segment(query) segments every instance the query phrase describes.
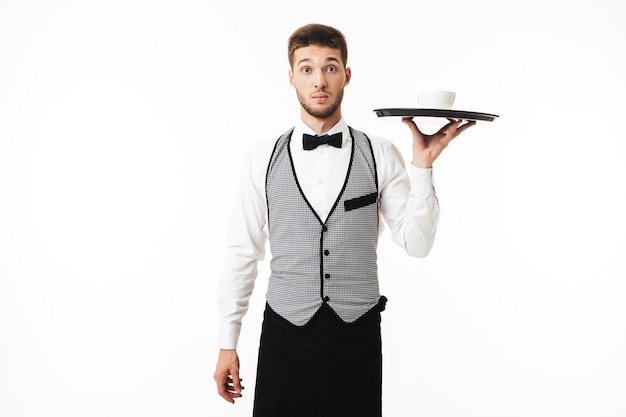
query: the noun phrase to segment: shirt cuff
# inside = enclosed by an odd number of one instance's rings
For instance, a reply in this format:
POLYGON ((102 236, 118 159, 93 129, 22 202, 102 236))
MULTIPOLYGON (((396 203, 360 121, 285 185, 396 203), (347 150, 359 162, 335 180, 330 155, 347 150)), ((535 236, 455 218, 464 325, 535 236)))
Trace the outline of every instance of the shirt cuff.
POLYGON ((433 168, 420 168, 410 164, 410 173, 412 185, 411 193, 415 194, 428 196, 436 194, 435 193, 433 178, 433 168))
POLYGON ((221 324, 219 330, 219 339, 218 337, 219 348, 224 349, 236 349, 241 329, 241 324, 221 324))

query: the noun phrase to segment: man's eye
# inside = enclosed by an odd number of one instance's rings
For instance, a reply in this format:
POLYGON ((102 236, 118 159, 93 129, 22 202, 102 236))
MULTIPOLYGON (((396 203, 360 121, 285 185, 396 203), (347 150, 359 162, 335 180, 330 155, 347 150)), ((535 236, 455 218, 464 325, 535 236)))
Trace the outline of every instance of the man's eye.
POLYGON ((327 69, 328 72, 335 72, 337 70, 336 67, 332 66, 329 66, 327 69))
POLYGON ((311 69, 307 67, 303 67, 305 68, 302 68, 302 72, 306 73, 310 73, 311 71, 311 69))

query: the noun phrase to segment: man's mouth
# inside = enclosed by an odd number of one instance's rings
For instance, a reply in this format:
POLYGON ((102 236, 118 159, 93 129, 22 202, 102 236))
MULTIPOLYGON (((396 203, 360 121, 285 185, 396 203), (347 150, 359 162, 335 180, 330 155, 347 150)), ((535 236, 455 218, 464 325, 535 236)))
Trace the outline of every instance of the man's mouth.
POLYGON ((327 101, 329 96, 325 94, 314 94, 312 97, 314 101, 319 102, 323 102, 327 101))

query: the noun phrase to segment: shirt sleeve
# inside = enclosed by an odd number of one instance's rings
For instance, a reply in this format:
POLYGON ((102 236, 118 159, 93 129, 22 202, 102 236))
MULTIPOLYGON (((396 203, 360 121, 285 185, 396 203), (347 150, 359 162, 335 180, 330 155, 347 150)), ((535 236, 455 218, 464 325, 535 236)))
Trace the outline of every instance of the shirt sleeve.
POLYGON ((410 163, 408 173, 403 158, 397 147, 390 142, 382 141, 380 151, 382 162, 376 162, 379 166, 380 208, 383 219, 390 229, 394 242, 403 248, 410 256, 419 257, 426 257, 433 247, 439 216, 439 206, 432 178, 432 168, 426 169, 416 167, 410 163))
POLYGON ((255 147, 244 159, 238 187, 230 214, 224 272, 219 287, 218 298, 218 310, 220 320, 218 342, 220 349, 236 349, 241 329, 242 320, 248 309, 258 271, 258 263, 264 259, 267 236, 266 231, 266 204, 264 187, 265 169, 262 156, 266 153, 255 147))

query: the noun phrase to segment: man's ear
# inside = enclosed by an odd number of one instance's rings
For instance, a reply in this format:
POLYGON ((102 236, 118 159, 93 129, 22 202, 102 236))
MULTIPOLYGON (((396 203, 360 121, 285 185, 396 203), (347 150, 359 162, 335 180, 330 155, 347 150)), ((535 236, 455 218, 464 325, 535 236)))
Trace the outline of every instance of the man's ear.
POLYGON ((293 78, 294 78, 292 69, 289 69, 288 74, 289 78, 289 82, 292 87, 294 86, 294 83, 293 78))
POLYGON ((345 71, 346 76, 346 80, 345 81, 344 86, 348 85, 351 79, 351 68, 349 67, 347 67, 345 71))

